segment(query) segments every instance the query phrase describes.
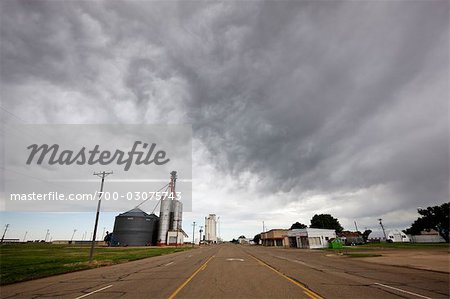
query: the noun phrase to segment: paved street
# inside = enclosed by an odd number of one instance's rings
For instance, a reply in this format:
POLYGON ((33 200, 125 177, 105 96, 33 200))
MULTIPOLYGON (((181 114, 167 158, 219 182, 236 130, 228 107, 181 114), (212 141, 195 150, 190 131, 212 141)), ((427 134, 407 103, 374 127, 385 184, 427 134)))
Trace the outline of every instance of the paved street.
POLYGON ((449 275, 444 273, 367 263, 362 259, 354 259, 336 256, 323 251, 315 251, 244 246, 229 244, 223 244, 106 267, 72 273, 1 287, 1 298, 37 298, 41 297, 84 298, 270 298, 449 298, 449 275))

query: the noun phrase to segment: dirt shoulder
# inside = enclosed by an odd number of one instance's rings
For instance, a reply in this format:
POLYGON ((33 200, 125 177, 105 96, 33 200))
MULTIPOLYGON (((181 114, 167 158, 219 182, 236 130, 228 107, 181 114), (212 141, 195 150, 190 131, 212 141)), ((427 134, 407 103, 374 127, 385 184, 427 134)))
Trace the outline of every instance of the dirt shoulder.
POLYGON ((394 250, 384 249, 382 250, 370 250, 370 254, 379 254, 382 256, 376 257, 363 257, 362 259, 367 262, 397 266, 434 271, 448 273, 450 273, 450 255, 448 250, 444 249, 426 249, 420 250, 416 249, 412 250, 406 249, 398 249, 394 250))

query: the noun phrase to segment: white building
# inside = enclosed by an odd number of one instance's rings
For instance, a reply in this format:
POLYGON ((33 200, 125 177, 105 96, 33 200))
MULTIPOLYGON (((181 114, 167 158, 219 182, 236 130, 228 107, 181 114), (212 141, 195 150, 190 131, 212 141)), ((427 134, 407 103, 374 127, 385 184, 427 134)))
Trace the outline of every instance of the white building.
POLYGON ((327 229, 307 228, 302 229, 293 229, 288 231, 287 235, 289 239, 289 243, 290 247, 315 249, 313 248, 327 248, 329 243, 329 239, 336 238, 336 234, 334 230, 327 229))
POLYGON ((410 242, 410 240, 408 236, 404 233, 398 230, 391 230, 386 232, 387 241, 390 242, 410 242))
POLYGON ((251 239, 247 238, 245 238, 239 237, 238 240, 237 240, 239 244, 248 245, 248 244, 252 244, 252 243, 251 239))
POLYGON ((181 228, 180 230, 176 231, 169 231, 167 234, 167 245, 180 245, 184 244, 184 239, 189 237, 188 236, 181 228))
POLYGON ((205 217, 205 233, 204 237, 206 242, 213 243, 217 243, 217 232, 216 234, 217 228, 217 224, 216 215, 214 214, 209 214, 209 216, 207 217, 205 217))
POLYGON ((430 230, 425 230, 421 231, 420 235, 407 235, 410 239, 412 243, 444 243, 445 239, 441 236, 439 234, 436 230, 432 229, 428 229, 430 230))

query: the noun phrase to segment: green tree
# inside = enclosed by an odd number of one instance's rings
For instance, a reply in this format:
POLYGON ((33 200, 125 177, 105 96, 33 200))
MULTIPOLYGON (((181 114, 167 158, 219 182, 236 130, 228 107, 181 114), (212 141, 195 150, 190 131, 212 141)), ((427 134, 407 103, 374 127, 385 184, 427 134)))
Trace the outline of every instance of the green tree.
POLYGON ((292 230, 293 229, 302 229, 307 228, 307 225, 303 224, 299 222, 297 222, 293 224, 292 225, 290 229, 292 230))
POLYGON ((254 236, 253 241, 256 243, 254 244, 259 244, 259 242, 261 239, 261 234, 258 234, 254 236))
POLYGON ((333 229, 337 232, 342 232, 343 228, 340 224, 337 218, 332 217, 330 214, 321 214, 319 215, 315 214, 311 220, 311 224, 310 227, 312 228, 333 229))
POLYGON ((411 224, 411 227, 404 231, 409 234, 417 235, 421 233, 421 231, 429 229, 433 229, 437 231, 448 244, 449 242, 449 219, 450 201, 439 206, 435 206, 424 209, 418 209, 418 212, 421 216, 411 224))
POLYGON ((362 237, 365 243, 367 243, 369 235, 372 233, 372 230, 368 229, 370 230, 366 230, 362 233, 362 237))

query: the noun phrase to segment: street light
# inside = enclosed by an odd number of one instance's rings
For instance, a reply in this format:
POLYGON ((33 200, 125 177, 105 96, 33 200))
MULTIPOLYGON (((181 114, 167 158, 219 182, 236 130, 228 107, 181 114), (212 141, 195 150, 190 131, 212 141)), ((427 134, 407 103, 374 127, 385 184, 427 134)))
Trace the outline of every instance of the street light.
POLYGON ((193 225, 193 232, 192 243, 192 247, 194 247, 195 239, 195 229, 196 223, 194 220, 193 225))
POLYGON ((203 230, 203 226, 200 226, 199 235, 199 247, 201 244, 202 234, 203 230))

